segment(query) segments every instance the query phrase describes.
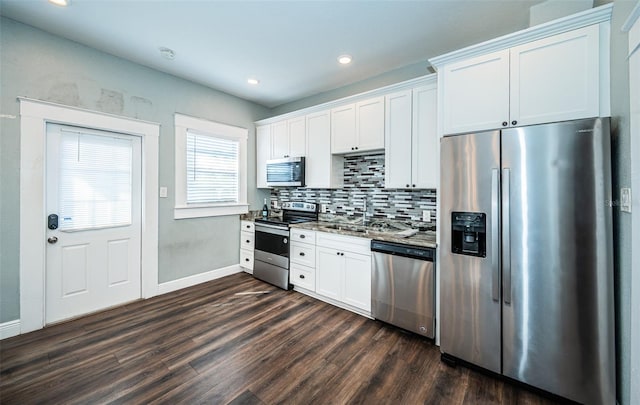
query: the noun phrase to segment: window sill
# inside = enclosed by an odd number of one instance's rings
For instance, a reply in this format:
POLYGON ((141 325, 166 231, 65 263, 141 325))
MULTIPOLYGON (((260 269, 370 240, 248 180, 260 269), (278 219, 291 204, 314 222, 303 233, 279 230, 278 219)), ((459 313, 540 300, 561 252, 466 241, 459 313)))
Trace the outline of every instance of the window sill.
POLYGON ((183 219, 194 218, 211 217, 243 214, 248 213, 248 204, 239 204, 235 205, 213 206, 199 206, 195 207, 183 206, 176 206, 174 209, 174 219, 183 219))

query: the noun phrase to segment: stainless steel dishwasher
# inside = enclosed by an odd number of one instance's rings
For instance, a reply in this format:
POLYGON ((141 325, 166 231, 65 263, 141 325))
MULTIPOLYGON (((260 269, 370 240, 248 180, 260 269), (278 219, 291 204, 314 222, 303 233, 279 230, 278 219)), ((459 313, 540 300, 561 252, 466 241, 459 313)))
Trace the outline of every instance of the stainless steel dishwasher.
POLYGON ((372 314, 374 318, 430 338, 435 338, 435 249, 382 241, 372 240, 371 244, 372 258, 372 314))

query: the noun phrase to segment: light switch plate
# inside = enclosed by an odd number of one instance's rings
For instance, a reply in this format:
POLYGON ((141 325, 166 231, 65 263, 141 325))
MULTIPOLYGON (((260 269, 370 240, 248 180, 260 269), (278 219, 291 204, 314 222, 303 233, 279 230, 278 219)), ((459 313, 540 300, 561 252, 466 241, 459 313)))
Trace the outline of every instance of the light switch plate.
POLYGON ((422 221, 425 222, 431 222, 431 212, 428 210, 423 210, 422 213, 422 221))
POLYGON ((320 212, 322 213, 326 213, 327 211, 327 209, 326 204, 320 204, 320 212))
POLYGON ((167 198, 167 187, 160 187, 159 192, 159 197, 162 198, 167 198))
POLYGON ((622 212, 626 212, 631 213, 632 199, 631 193, 631 189, 629 188, 621 188, 620 197, 620 208, 622 212))

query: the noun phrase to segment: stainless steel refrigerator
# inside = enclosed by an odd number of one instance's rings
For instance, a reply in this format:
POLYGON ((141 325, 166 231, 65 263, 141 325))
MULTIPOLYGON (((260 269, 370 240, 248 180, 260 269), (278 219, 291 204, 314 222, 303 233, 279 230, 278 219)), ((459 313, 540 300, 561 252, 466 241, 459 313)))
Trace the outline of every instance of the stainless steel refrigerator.
POLYGON ((610 143, 609 118, 596 118, 444 137, 441 141, 441 231, 440 247, 441 349, 444 359, 460 359, 568 399, 589 404, 615 404, 614 306, 610 143))

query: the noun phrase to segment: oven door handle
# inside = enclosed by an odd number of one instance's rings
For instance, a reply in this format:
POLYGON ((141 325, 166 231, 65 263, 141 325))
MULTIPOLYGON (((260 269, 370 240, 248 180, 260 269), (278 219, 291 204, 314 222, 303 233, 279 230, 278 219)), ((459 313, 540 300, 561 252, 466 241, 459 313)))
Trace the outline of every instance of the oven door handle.
POLYGON ((283 236, 289 236, 289 229, 278 226, 265 224, 255 224, 255 232, 261 232, 278 235, 283 236))

